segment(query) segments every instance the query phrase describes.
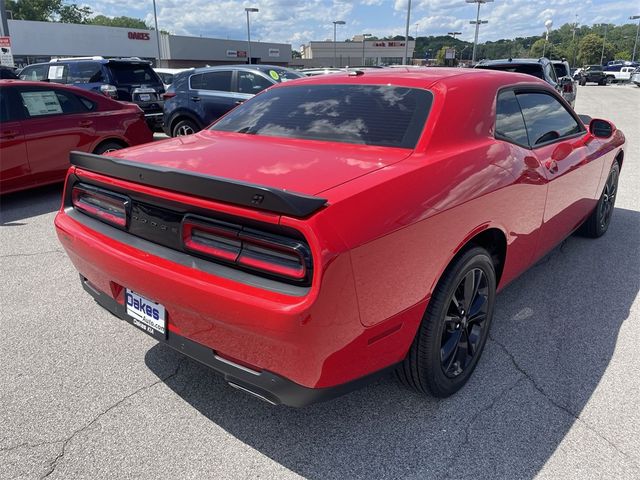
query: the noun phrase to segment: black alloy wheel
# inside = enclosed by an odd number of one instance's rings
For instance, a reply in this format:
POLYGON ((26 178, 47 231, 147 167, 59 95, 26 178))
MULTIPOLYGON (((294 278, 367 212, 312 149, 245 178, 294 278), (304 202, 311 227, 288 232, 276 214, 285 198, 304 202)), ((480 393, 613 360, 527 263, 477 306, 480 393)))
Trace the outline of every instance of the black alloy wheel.
POLYGON ((453 293, 444 320, 444 327, 441 340, 440 356, 442 369, 447 377, 454 378, 460 375, 473 361, 479 350, 480 341, 483 337, 485 323, 487 316, 489 291, 487 278, 482 269, 476 267, 465 275, 453 293))
POLYGON ((471 246, 457 255, 445 272, 435 288, 413 343, 406 357, 397 370, 397 376, 401 382, 420 393, 441 397, 447 397, 459 390, 466 383, 476 367, 487 340, 495 303, 496 289, 496 277, 494 263, 488 251, 481 247, 471 246))
POLYGON ((620 170, 618 162, 614 162, 610 170, 607 180, 600 198, 596 206, 591 214, 585 221, 579 230, 582 235, 593 238, 597 238, 603 235, 608 229, 613 215, 618 188, 618 183, 620 170))
POLYGON ((190 135, 195 133, 199 131, 200 129, 195 123, 189 119, 182 119, 175 124, 172 131, 172 136, 174 137, 190 135))

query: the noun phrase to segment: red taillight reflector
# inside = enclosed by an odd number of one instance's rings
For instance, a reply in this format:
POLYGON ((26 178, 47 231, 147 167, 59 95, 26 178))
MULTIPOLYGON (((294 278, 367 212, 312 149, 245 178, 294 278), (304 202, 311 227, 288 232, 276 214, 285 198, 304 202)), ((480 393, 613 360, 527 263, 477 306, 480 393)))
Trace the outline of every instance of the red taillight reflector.
POLYGON ((121 228, 126 228, 127 222, 127 214, 129 203, 128 197, 118 195, 103 191, 97 188, 81 184, 73 187, 72 192, 72 205, 78 210, 105 222, 121 228))
POLYGON ((166 93, 162 94, 162 98, 165 100, 172 98, 176 96, 176 93, 174 92, 164 92, 166 93))
POLYGON ((307 245, 297 240, 252 230, 248 230, 239 225, 235 225, 224 222, 207 219, 202 219, 188 214, 182 221, 182 239, 185 250, 197 253, 223 262, 299 283, 309 280, 309 273, 311 266, 310 254, 307 245))
POLYGON ((568 83, 564 85, 563 88, 564 93, 572 93, 573 91, 573 85, 572 83, 568 83))

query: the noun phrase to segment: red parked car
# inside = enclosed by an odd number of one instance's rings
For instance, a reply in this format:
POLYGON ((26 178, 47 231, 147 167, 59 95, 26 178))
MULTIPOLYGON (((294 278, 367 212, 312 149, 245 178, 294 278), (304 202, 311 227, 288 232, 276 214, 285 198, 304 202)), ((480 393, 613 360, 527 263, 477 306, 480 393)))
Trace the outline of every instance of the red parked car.
POLYGON ((111 151, 152 141, 152 134, 145 123, 143 113, 137 105, 122 103, 92 92, 59 84, 13 80, 0 80, 0 193, 4 194, 38 186, 63 181, 69 166, 69 153, 73 150, 102 154, 111 151))
POLYGON ((269 402, 300 406, 344 392, 393 367, 402 381, 419 391, 445 397, 460 389, 474 370, 487 339, 497 292, 576 229, 594 238, 605 233, 611 219, 625 146, 625 136, 608 121, 595 119, 586 126, 550 85, 529 75, 489 71, 432 68, 421 71, 367 71, 314 77, 271 87, 198 134, 114 153, 110 158, 80 153, 73 154, 62 206, 55 220, 59 239, 80 273, 83 287, 106 309, 165 343, 221 373, 231 385, 269 402))

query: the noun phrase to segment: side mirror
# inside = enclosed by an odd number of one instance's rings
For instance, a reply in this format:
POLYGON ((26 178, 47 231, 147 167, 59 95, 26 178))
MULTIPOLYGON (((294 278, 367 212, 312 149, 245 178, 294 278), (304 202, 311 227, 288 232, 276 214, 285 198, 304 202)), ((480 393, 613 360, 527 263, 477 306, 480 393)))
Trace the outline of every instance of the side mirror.
POLYGON ((601 138, 609 138, 613 135, 614 126, 609 122, 605 120, 599 119, 592 119, 589 125, 589 131, 594 137, 601 138))

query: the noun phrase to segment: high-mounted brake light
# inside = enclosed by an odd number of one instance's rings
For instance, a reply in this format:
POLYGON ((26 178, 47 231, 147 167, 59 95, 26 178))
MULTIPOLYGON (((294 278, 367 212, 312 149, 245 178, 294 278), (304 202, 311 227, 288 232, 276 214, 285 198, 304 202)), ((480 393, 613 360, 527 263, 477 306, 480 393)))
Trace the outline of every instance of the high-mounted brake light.
POLYGON ((213 220, 205 219, 189 215, 182 220, 182 239, 185 250, 193 252, 226 263, 298 283, 302 283, 310 280, 311 262, 311 256, 307 245, 298 240, 255 230, 246 229, 241 226, 213 220))
POLYGON ((72 205, 78 210, 93 217, 117 227, 122 228, 126 228, 128 215, 127 214, 130 202, 127 197, 104 191, 98 188, 82 184, 78 184, 72 188, 72 205))

